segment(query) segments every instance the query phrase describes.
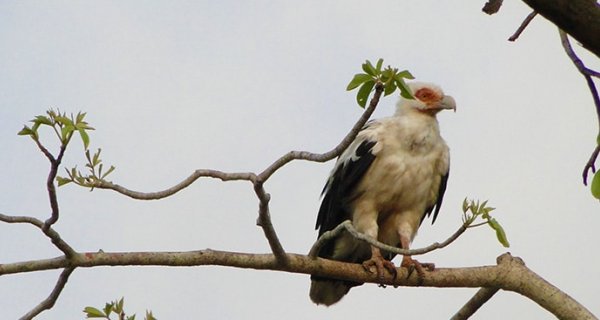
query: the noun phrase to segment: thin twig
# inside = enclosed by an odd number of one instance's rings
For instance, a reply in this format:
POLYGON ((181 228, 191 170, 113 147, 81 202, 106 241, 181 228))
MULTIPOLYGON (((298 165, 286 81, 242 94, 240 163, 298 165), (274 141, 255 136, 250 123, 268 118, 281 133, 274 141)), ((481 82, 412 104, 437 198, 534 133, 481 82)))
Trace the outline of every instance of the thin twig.
POLYGON ((494 288, 484 287, 479 289, 476 293, 450 320, 465 320, 469 318, 484 304, 495 294, 499 291, 499 288, 494 288))
POLYGON ((583 173, 582 175, 583 179, 583 183, 587 186, 587 177, 590 169, 594 174, 596 171, 595 163, 600 151, 600 144, 598 144, 592 153, 592 154, 588 160, 588 161, 584 167, 583 173))
POLYGON ((536 11, 532 11, 524 20, 519 27, 511 37, 509 37, 508 41, 512 41, 512 42, 516 41, 521 34, 529 24, 535 17, 538 13, 536 11))
POLYGON ((53 307, 65 286, 67 282, 69 277, 75 268, 73 267, 66 267, 60 275, 54 288, 48 297, 42 301, 35 307, 19 319, 22 320, 28 320, 32 319, 43 311, 51 309, 53 307))
POLYGON ((61 238, 58 232, 57 232, 51 227, 44 228, 45 223, 40 220, 33 217, 25 216, 11 216, 0 214, 0 221, 8 223, 25 223, 33 225, 42 230, 45 235, 50 238, 52 243, 60 250, 64 253, 66 257, 70 257, 77 252, 61 238))
POLYGON ((59 209, 57 196, 56 192, 56 188, 54 184, 58 171, 60 165, 66 149, 67 144, 61 145, 59 153, 56 159, 50 159, 51 164, 51 168, 47 180, 47 188, 51 209, 51 216, 45 222, 42 230, 45 230, 58 221, 59 217, 59 209))
MULTIPOLYGON (((598 73, 590 69, 588 69, 574 51, 569 41, 568 36, 563 30, 559 29, 559 33, 562 45, 566 53, 579 71, 584 77, 585 79, 593 99, 595 105, 598 121, 598 125, 600 129, 600 98, 598 94, 598 91, 592 78, 592 76, 598 76, 598 73)), ((582 176, 584 185, 587 185, 587 179, 589 171, 595 172, 595 164, 600 150, 600 146, 598 144, 584 168, 582 176)))
POLYGON ((110 189, 129 197, 140 200, 158 200, 172 195, 187 187, 201 177, 207 177, 216 178, 225 181, 229 181, 244 180, 253 182, 256 181, 256 174, 249 172, 242 172, 228 173, 220 171, 207 169, 200 169, 194 171, 192 174, 182 181, 170 188, 156 192, 147 192, 149 193, 134 191, 126 188, 114 183, 102 180, 95 181, 93 185, 94 188, 105 189, 110 189))
POLYGON ((460 235, 466 231, 467 227, 463 225, 453 234, 447 239, 441 243, 436 242, 424 248, 407 250, 388 245, 379 241, 356 230, 350 220, 346 220, 335 228, 322 234, 311 248, 308 255, 313 258, 316 258, 320 249, 325 243, 338 236, 344 231, 348 231, 352 236, 359 240, 367 242, 371 245, 381 249, 395 254, 412 256, 413 255, 421 255, 437 249, 440 249, 445 247, 457 239, 460 235))

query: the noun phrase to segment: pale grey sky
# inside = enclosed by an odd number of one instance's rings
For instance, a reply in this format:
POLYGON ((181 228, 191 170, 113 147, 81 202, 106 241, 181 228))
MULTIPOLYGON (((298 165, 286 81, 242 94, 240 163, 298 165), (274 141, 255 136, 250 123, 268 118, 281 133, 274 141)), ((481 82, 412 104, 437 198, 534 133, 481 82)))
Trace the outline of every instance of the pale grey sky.
MULTIPOLYGON (((463 197, 489 199, 511 242, 510 252, 523 258, 530 268, 600 315, 600 289, 594 282, 600 263, 595 245, 600 219, 598 204, 581 182, 580 173, 594 145, 597 130, 595 114, 585 83, 562 51, 555 26, 538 16, 515 44, 506 40, 531 10, 519 1, 506 2, 499 14, 489 17, 480 11, 484 1, 468 1, 459 6, 446 1, 358 1, 163 1, 0 1, 0 139, 3 151, 0 155, 0 213, 47 218, 49 208, 44 185, 49 165, 30 140, 16 135, 24 123, 53 106, 69 112, 86 111, 93 131, 91 148, 103 147, 103 160, 118 167, 110 179, 138 191, 153 191, 169 187, 199 167, 235 171, 259 171, 291 148, 322 152, 337 144, 361 113, 345 86, 365 59, 384 58, 387 63, 411 70, 418 80, 438 83, 457 100, 458 112, 439 115, 442 132, 452 150, 452 173, 442 211, 435 225, 425 223, 415 241, 415 248, 443 240, 460 226, 463 197)), ((448 318, 469 299, 476 289, 379 288, 373 284, 355 288, 338 304, 328 308, 314 306, 308 298, 309 276, 218 267, 172 268, 77 268, 55 307, 38 319, 83 319, 82 308, 125 296, 127 309, 141 317, 147 307, 160 319, 349 319, 388 317, 448 318)), ((62 216, 55 228, 79 251, 195 250, 207 248, 248 252, 269 252, 262 231, 255 226, 257 203, 249 184, 202 180, 169 199, 141 203, 104 190, 91 192, 71 185, 58 189, 62 216)), ((272 195, 272 218, 286 250, 305 254, 317 236, 313 229, 321 188, 333 163, 319 164, 293 163, 274 175, 265 187, 272 195)), ((494 264, 497 256, 506 251, 486 227, 468 232, 449 248, 418 258, 443 268, 494 264)), ((18 318, 50 293, 59 270, 0 277, 0 309, 5 319, 18 318)), ((58 256, 59 252, 38 231, 28 226, 0 224, 0 263, 58 256)), ((473 319, 553 319, 549 313, 515 293, 499 292, 473 319)), ((71 144, 64 166, 83 165, 82 146, 79 142, 71 144)), ((380 105, 375 117, 391 115, 396 98, 388 97, 380 105)), ((581 55, 591 67, 598 67, 597 58, 581 55)))

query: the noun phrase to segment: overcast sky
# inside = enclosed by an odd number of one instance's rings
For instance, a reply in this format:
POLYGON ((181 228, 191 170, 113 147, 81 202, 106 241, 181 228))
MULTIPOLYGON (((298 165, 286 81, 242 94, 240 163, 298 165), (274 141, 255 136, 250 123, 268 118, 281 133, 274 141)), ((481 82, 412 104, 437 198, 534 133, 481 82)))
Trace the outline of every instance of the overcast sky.
MULTIPOLYGON (((562 50, 556 27, 538 16, 515 44, 506 40, 531 10, 519 1, 506 1, 499 14, 490 17, 480 12, 484 2, 396 1, 55 1, 0 1, 0 146, 0 213, 46 218, 50 210, 44 186, 49 164, 30 139, 15 135, 25 122, 52 107, 70 112, 85 111, 92 126, 91 149, 101 147, 104 161, 117 167, 110 180, 138 191, 157 191, 173 185, 196 169, 211 168, 229 171, 260 171, 289 149, 325 152, 338 143, 362 112, 344 87, 365 59, 385 58, 385 62, 411 71, 418 80, 435 82, 456 99, 459 111, 439 115, 442 133, 451 148, 451 175, 444 204, 435 226, 425 222, 413 245, 418 248, 445 239, 460 226, 462 198, 489 199, 511 242, 510 252, 524 259, 530 268, 599 315, 597 275, 600 265, 596 244, 600 222, 599 205, 581 181, 581 171, 594 147, 598 127, 592 101, 584 81, 562 50)), ((125 296, 127 309, 141 317, 148 308, 160 319, 362 319, 375 317, 449 319, 477 289, 379 288, 374 284, 355 288, 339 303, 329 308, 313 305, 308 298, 309 276, 274 272, 212 267, 185 268, 131 267, 76 269, 53 310, 41 314, 38 319, 83 319, 82 309, 125 296)), ((104 189, 92 192, 70 185, 58 189, 62 216, 55 227, 77 251, 138 251, 214 249, 262 253, 270 250, 261 230, 255 224, 258 203, 249 184, 201 180, 169 199, 150 202, 132 200, 104 189)), ((271 214, 285 250, 306 254, 316 237, 314 226, 321 189, 333 164, 295 162, 276 173, 265 186, 272 195, 271 214)), ((495 264, 496 257, 506 251, 487 226, 469 231, 448 248, 418 258, 441 267, 465 267, 495 264)), ((0 277, 0 308, 4 319, 18 318, 50 294, 60 270, 0 277)), ((0 263, 54 257, 60 254, 35 227, 0 224, 0 263)), ((516 293, 499 292, 472 319, 553 319, 552 315, 516 293)), ((81 141, 71 143, 63 165, 84 167, 81 141)), ((396 96, 383 99, 374 117, 392 114, 396 96)), ((581 54, 590 67, 599 67, 596 57, 581 54)), ((44 132, 43 139, 51 141, 51 132, 44 132)))

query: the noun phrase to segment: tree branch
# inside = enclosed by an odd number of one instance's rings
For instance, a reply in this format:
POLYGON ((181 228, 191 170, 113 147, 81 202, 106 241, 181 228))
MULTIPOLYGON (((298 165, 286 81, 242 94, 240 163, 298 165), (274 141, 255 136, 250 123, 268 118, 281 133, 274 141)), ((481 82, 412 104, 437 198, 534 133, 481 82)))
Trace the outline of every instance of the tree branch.
POLYGON ((254 183, 254 189, 256 194, 259 199, 259 215, 256 224, 262 228, 270 247, 278 262, 283 265, 287 265, 289 262, 287 256, 272 224, 268 204, 270 200, 270 194, 266 193, 262 183, 254 183))
POLYGON ((61 293, 65 286, 67 282, 69 277, 75 268, 71 267, 66 267, 63 271, 59 277, 56 284, 54 288, 48 297, 41 302, 35 307, 19 319, 22 320, 28 320, 32 319, 43 311, 51 309, 54 305, 61 293))
POLYGON ((375 87, 375 92, 368 106, 361 116, 341 142, 331 150, 321 154, 304 151, 291 151, 281 157, 274 162, 261 173, 259 174, 259 178, 265 182, 273 173, 286 164, 294 160, 306 160, 314 162, 326 162, 333 159, 341 154, 354 140, 359 132, 364 126, 375 110, 378 104, 384 89, 384 85, 381 83, 377 83, 375 87))
POLYGON ((600 4, 595 0, 522 0, 529 6, 554 24, 559 28, 563 30, 574 38, 586 48, 600 58, 600 20, 600 4))
POLYGON ((327 242, 339 236, 342 232, 347 231, 355 238, 368 243, 373 246, 389 252, 401 255, 419 255, 427 253, 437 249, 440 249, 445 247, 454 241, 463 233, 468 229, 464 224, 452 235, 447 239, 441 243, 436 242, 424 248, 407 250, 385 244, 374 239, 356 230, 350 220, 346 220, 333 229, 323 233, 311 248, 308 255, 309 257, 316 258, 321 247, 327 242))
POLYGON ((0 214, 0 221, 8 223, 25 223, 33 225, 40 229, 51 241, 56 247, 64 253, 67 258, 77 253, 71 246, 70 246, 60 237, 59 233, 55 231, 52 227, 48 227, 44 229, 45 224, 40 220, 33 217, 25 216, 11 216, 0 214))
POLYGON ((499 291, 499 288, 493 288, 485 287, 478 290, 476 294, 450 319, 453 320, 465 320, 472 316, 480 307, 490 299, 493 295, 499 291))
POLYGON ((93 182, 93 187, 101 189, 109 189, 134 199, 143 200, 156 200, 168 197, 184 189, 201 177, 207 177, 219 179, 223 181, 235 181, 244 180, 252 182, 256 182, 256 174, 249 172, 239 172, 229 173, 216 170, 206 169, 198 169, 185 179, 172 187, 158 192, 147 192, 149 193, 134 191, 108 181, 98 180, 93 182))
MULTIPOLYGON (((598 73, 590 69, 588 69, 574 51, 565 32, 559 29, 559 33, 562 45, 566 53, 579 71, 585 79, 593 99, 595 105, 599 130, 600 128, 600 98, 592 76, 598 76, 598 73)), ((600 145, 597 145, 594 151, 585 166, 582 175, 584 185, 587 185, 587 178, 589 171, 595 172, 595 162, 600 151, 600 145)))
POLYGON ((508 40, 512 42, 516 41, 521 34, 529 24, 535 17, 537 13, 538 12, 534 11, 527 16, 519 27, 515 32, 508 40))
POLYGON ((124 266, 193 266, 215 265, 262 270, 282 271, 300 274, 310 274, 330 278, 359 282, 383 284, 398 286, 454 287, 496 287, 524 295, 561 319, 596 319, 592 313, 568 295, 544 280, 525 266, 520 259, 505 254, 499 257, 495 266, 486 266, 462 268, 438 268, 434 271, 425 271, 425 277, 421 278, 414 272, 409 277, 407 268, 398 268, 398 273, 396 277, 386 273, 382 279, 379 275, 366 271, 361 264, 347 263, 319 258, 315 259, 305 255, 287 254, 290 263, 283 266, 273 254, 253 254, 207 250, 200 251, 177 252, 79 253, 68 259, 61 257, 41 260, 20 262, 0 265, 0 275, 73 267, 124 266))
MULTIPOLYGON (((42 229, 45 233, 45 230, 58 221, 59 217, 59 209, 57 197, 56 190, 54 183, 56 176, 67 146, 67 144, 63 144, 60 148, 58 156, 54 159, 53 157, 49 157, 51 168, 46 182, 48 192, 51 209, 51 217, 46 220, 42 229)), ((38 143, 36 138, 36 141, 42 149, 44 153, 45 148, 38 143)))

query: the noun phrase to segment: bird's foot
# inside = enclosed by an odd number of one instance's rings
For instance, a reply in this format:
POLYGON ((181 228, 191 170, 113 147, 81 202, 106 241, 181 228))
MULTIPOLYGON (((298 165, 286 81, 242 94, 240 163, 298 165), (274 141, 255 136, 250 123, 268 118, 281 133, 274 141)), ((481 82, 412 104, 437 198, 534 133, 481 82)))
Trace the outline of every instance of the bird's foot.
POLYGON ((423 283, 425 276, 425 270, 429 271, 433 271, 435 269, 435 265, 432 263, 421 263, 418 261, 413 259, 409 256, 404 256, 402 262, 401 267, 404 267, 408 269, 407 280, 415 270, 417 272, 418 280, 418 285, 421 285, 423 283))
MULTIPOLYGON (((391 261, 387 260, 380 255, 376 255, 370 258, 372 259, 367 260, 362 263, 363 267, 366 271, 372 272, 377 272, 378 277, 381 283, 385 278, 385 269, 393 276, 393 279, 396 279, 397 273, 396 267, 391 261)), ((384 286, 382 282, 379 286, 384 286)))

